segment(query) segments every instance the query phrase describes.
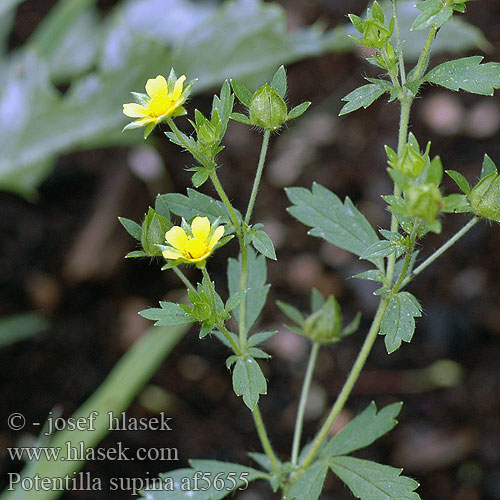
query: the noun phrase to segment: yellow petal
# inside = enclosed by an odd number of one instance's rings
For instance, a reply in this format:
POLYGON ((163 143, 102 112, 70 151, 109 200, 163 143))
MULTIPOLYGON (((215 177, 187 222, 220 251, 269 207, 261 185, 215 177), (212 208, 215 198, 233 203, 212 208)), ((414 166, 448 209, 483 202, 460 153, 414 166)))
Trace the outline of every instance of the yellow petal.
POLYGON ((212 237, 210 241, 209 246, 210 249, 221 239, 224 234, 225 230, 225 227, 221 225, 216 228, 213 233, 212 237))
POLYGON ((157 121, 156 118, 150 116, 146 116, 146 117, 135 120, 133 123, 138 126, 143 126, 157 121))
POLYGON ((181 95, 183 90, 183 84, 186 79, 186 75, 183 75, 176 81, 173 92, 171 96, 173 100, 177 100, 181 95))
POLYGON ((187 242, 186 252, 194 259, 202 259, 208 253, 205 246, 204 242, 196 238, 192 238, 187 242))
POLYGON ((163 250, 162 254, 165 259, 171 259, 176 260, 181 257, 183 256, 181 252, 178 252, 174 250, 163 250))
POLYGON ((171 245, 176 249, 181 250, 185 250, 188 242, 188 238, 185 232, 181 227, 177 226, 173 226, 165 235, 167 242, 171 245))
POLYGON ((152 98, 156 95, 161 94, 168 94, 168 86, 167 82, 163 76, 159 75, 153 79, 148 79, 145 87, 148 95, 152 98))
POLYGON ((148 114, 148 110, 146 107, 136 103, 126 103, 128 104, 123 104, 123 113, 127 116, 135 118, 143 117, 147 115, 148 114))
POLYGON ((198 216, 193 219, 191 225, 191 229, 193 237, 203 242, 206 241, 210 232, 210 220, 206 217, 202 217, 198 216))

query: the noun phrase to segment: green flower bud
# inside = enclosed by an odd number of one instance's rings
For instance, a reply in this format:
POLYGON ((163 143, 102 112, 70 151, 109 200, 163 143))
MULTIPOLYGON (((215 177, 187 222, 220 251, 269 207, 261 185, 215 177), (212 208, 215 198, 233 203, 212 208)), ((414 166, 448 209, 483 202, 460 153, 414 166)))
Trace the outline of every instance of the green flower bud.
POLYGON ((500 222, 500 178, 498 173, 494 172, 480 180, 480 181, 471 191, 468 197, 469 202, 475 214, 479 216, 500 222))
POLYGON ((325 344, 336 342, 340 340, 341 336, 340 332, 342 321, 342 313, 339 305, 335 297, 331 295, 325 302, 322 307, 308 317, 304 323, 304 330, 308 338, 313 341, 325 344))
POLYGON ((438 216, 442 206, 442 196, 438 187, 433 184, 424 184, 426 185, 415 186, 411 186, 406 193, 407 208, 410 215, 419 217, 431 223, 438 216))
POLYGON ((363 44, 368 47, 375 48, 379 49, 383 47, 389 42, 392 35, 392 31, 386 27, 381 23, 373 19, 367 19, 364 24, 363 40, 363 44))
POLYGON ((270 130, 275 130, 280 128, 287 119, 287 107, 284 101, 274 89, 266 83, 254 93, 249 108, 249 112, 250 122, 254 125, 270 130))
POLYGON ((411 177, 416 178, 424 169, 426 165, 426 161, 419 151, 414 149, 411 144, 406 144, 402 153, 398 159, 397 163, 393 167, 397 170, 411 177))

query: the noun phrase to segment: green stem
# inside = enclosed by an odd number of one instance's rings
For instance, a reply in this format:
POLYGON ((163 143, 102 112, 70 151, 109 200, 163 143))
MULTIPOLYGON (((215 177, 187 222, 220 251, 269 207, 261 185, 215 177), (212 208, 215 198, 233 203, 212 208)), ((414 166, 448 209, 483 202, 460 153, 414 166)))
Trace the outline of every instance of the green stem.
POLYGON ((254 181, 250 198, 247 210, 244 221, 248 225, 251 217, 257 194, 262 174, 267 152, 268 148, 270 135, 270 131, 266 129, 264 132, 260 155, 256 175, 254 181))
POLYGON ((381 299, 371 326, 362 347, 354 364, 330 412, 317 435, 313 441, 309 451, 300 465, 300 470, 303 471, 309 467, 327 436, 336 418, 344 406, 366 362, 368 356, 377 337, 382 319, 389 301, 389 296, 387 295, 381 299))
POLYGON ((209 176, 221 200, 224 204, 228 212, 232 222, 236 229, 240 226, 240 222, 239 222, 233 207, 219 179, 215 169, 210 172, 209 176))
POLYGON ((192 291, 196 292, 196 288, 194 286, 181 270, 177 267, 173 267, 173 269, 175 273, 181 280, 185 285, 186 287, 192 291))
MULTIPOLYGON (((248 266, 248 255, 247 248, 244 243, 244 237, 240 235, 239 239, 241 258, 241 266, 240 289, 242 293, 246 290, 247 286, 248 266)), ((239 331, 240 345, 243 350, 246 346, 247 340, 246 315, 246 297, 244 294, 239 307, 239 331)))
POLYGON ((292 465, 296 465, 298 462, 298 458, 305 410, 311 383, 314 370, 320 345, 318 342, 314 342, 312 345, 309 359, 303 383, 298 409, 296 420, 293 440, 291 461, 292 465))
POLYGON ((464 235, 480 220, 478 217, 474 217, 460 230, 437 250, 430 256, 421 264, 403 281, 401 285, 402 287, 406 286, 409 282, 431 264, 446 251, 464 235))
POLYGON ((401 42, 399 25, 396 0, 392 0, 393 11, 393 15, 395 20, 395 28, 397 45, 397 49, 399 52, 399 60, 400 74, 401 86, 403 87, 406 82, 406 73, 404 63, 404 58, 403 53, 401 49, 401 42))
MULTIPOLYGON (((255 202, 261 179, 264 166, 269 143, 270 134, 270 130, 265 130, 264 133, 257 169, 244 221, 245 225, 249 224, 255 202)), ((241 268, 240 289, 243 293, 247 286, 247 276, 248 272, 247 259, 247 250, 244 241, 244 233, 239 236, 241 255, 241 268)), ((246 344, 247 337, 246 318, 246 297, 244 296, 240 304, 239 315, 239 330, 240 344, 243 349, 246 344)))
POLYGON ((252 409, 252 414, 259 437, 264 450, 270 461, 272 466, 272 469, 276 471, 280 468, 278 459, 275 453, 268 437, 262 417, 258 406, 257 405, 253 411, 252 409))
POLYGON ((221 332, 230 343, 234 351, 237 355, 241 355, 242 353, 239 347, 234 340, 227 329, 217 313, 216 307, 215 296, 215 292, 214 285, 210 278, 209 274, 205 266, 202 266, 202 271, 204 278, 208 281, 210 290, 212 309, 217 319, 217 326, 221 332))
POLYGON ((406 253, 405 258, 402 269, 399 276, 397 281, 393 288, 393 293, 397 293, 402 287, 403 280, 406 276, 409 267, 414 251, 417 236, 419 228, 419 224, 416 222, 410 235, 410 245, 406 253))
POLYGON ((414 75, 412 79, 413 81, 417 81, 421 79, 425 70, 429 55, 431 46, 437 32, 437 28, 433 26, 430 30, 423 49, 416 66, 414 75))

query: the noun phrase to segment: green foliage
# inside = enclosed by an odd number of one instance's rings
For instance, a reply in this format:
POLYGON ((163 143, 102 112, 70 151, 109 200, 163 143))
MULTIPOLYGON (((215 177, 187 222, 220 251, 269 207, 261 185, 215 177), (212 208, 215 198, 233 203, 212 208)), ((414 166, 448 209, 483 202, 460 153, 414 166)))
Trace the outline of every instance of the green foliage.
POLYGON ((331 457, 328 462, 331 469, 350 489, 355 497, 364 500, 420 500, 419 495, 414 491, 419 485, 416 481, 405 476, 401 476, 402 469, 398 469, 384 465, 369 461, 347 456, 331 457))
POLYGON ((298 500, 317 500, 321 493, 328 469, 328 464, 322 461, 321 462, 317 462, 312 465, 304 472, 287 493, 286 498, 298 500))
POLYGON ((409 342, 411 341, 415 328, 415 322, 414 317, 421 317, 421 307, 416 298, 411 294, 407 292, 400 292, 391 296, 389 303, 383 317, 380 329, 380 334, 385 336, 385 343, 387 351, 389 354, 397 350, 401 345, 402 341, 409 342))
POLYGON ((307 101, 295 107, 288 113, 286 104, 284 100, 287 89, 287 78, 284 66, 280 66, 273 77, 270 85, 265 84, 259 88, 253 93, 242 83, 236 80, 231 80, 231 84, 234 92, 239 101, 248 109, 248 116, 240 113, 232 113, 230 118, 247 125, 254 125, 263 129, 272 131, 277 130, 287 121, 294 119, 300 116, 307 110, 311 103, 307 101))
MULTIPOLYGON (((157 202, 162 203, 172 213, 188 220, 191 220, 198 215, 208 217, 212 225, 218 218, 220 223, 226 225, 226 234, 232 231, 232 224, 231 219, 227 210, 223 203, 209 196, 188 187, 186 196, 179 193, 169 193, 157 196, 157 202)), ((237 216, 241 219, 241 215, 237 211, 237 216)))
POLYGON ((372 103, 385 93, 391 90, 392 86, 389 81, 379 80, 375 83, 371 83, 360 87, 351 92, 341 100, 347 102, 342 108, 339 113, 339 116, 345 115, 361 108, 367 109, 372 103))
MULTIPOLYGON (((320 237, 339 247, 361 256, 367 247, 378 241, 377 235, 365 217, 354 205, 347 196, 344 203, 331 191, 314 182, 311 190, 300 187, 286 188, 286 194, 293 205, 288 208, 289 213, 305 225, 312 227, 309 233, 313 236, 320 237)), ((382 265, 380 258, 368 259, 378 266, 382 265)))
POLYGON ((456 171, 452 170, 446 170, 446 172, 455 182, 464 194, 468 195, 471 191, 471 187, 469 183, 465 177, 460 173, 456 171))
POLYGON ((165 233, 172 227, 172 223, 167 219, 157 213, 150 207, 142 224, 141 238, 141 242, 143 249, 147 256, 161 256, 161 249, 159 245, 165 245, 165 233))
MULTIPOLYGON (((256 255, 252 249, 248 247, 248 267, 251 271, 248 276, 246 299, 246 326, 249 330, 257 319, 266 301, 270 285, 266 285, 267 271, 265 257, 256 255)), ((240 291, 241 267, 241 254, 239 260, 229 258, 227 272, 229 293, 233 294, 240 291)), ((234 311, 236 319, 239 323, 239 306, 234 311)))
POLYGON ((257 361, 252 356, 231 356, 228 360, 228 368, 234 363, 233 373, 232 375, 233 389, 236 395, 243 397, 243 401, 249 409, 253 411, 257 405, 261 394, 267 394, 267 382, 257 361))
POLYGON ((271 81, 271 86, 278 94, 282 99, 285 99, 287 90, 287 81, 286 70, 282 64, 275 73, 271 81))
POLYGON ((218 500, 230 495, 232 491, 239 489, 246 489, 249 482, 266 477, 264 473, 255 469, 237 464, 212 460, 189 460, 190 468, 179 469, 160 475, 160 484, 164 484, 163 491, 155 488, 141 491, 141 496, 151 500, 218 500))
POLYGON ((270 259, 276 260, 276 255, 273 242, 267 233, 259 228, 264 226, 257 224, 248 230, 251 235, 251 240, 254 247, 257 251, 265 256, 270 259))
POLYGON ((352 420, 337 434, 328 442, 321 452, 320 457, 325 458, 341 455, 345 455, 370 445, 379 438, 392 430, 397 424, 396 418, 400 412, 403 403, 394 403, 385 407, 381 410, 377 412, 376 404, 372 401, 368 407, 360 414, 352 420))
POLYGON ((495 89, 500 88, 500 63, 492 62, 481 64, 483 56, 472 56, 446 62, 441 64, 429 71, 425 77, 426 81, 439 85, 451 90, 457 91, 462 89, 468 92, 483 95, 493 95, 495 89))
POLYGON ((428 29, 432 27, 439 28, 445 24, 446 22, 450 20, 453 14, 453 8, 449 6, 449 2, 444 3, 442 0, 425 0, 415 5, 422 12, 415 20, 412 26, 412 30, 421 30, 428 29))
MULTIPOLYGON (((230 76, 240 79, 253 86, 261 84, 278 65, 331 51, 345 50, 347 44, 338 30, 323 32, 311 27, 289 32, 284 10, 276 4, 253 0, 235 0, 218 7, 206 4, 201 5, 185 0, 176 2, 177 16, 172 16, 170 4, 153 9, 144 9, 138 0, 118 3, 102 22, 94 6, 96 0, 83 0, 78 2, 61 2, 34 34, 23 49, 0 63, 4 69, 0 94, 0 131, 4 146, 0 160, 0 187, 29 196, 48 174, 57 155, 76 149, 138 143, 141 137, 134 133, 122 135, 118 132, 125 120, 120 110, 123 102, 127 102, 130 90, 141 91, 147 78, 168 72, 171 67, 178 67, 179 74, 194 75, 200 79, 194 91, 201 92, 220 84, 230 76), (53 86, 71 79, 70 89, 63 95, 53 86), (179 16, 190 21, 182 26, 173 21, 179 16), (142 16, 136 16, 139 8, 142 16)), ((6 18, 16 2, 2 3, 6 18)))
POLYGON ((160 308, 149 308, 138 313, 143 317, 150 320, 155 321, 155 326, 169 326, 185 324, 194 322, 196 319, 182 309, 180 305, 172 302, 160 301, 160 308))
POLYGON ((122 225, 131 236, 137 240, 141 241, 142 233, 142 226, 137 223, 136 222, 124 217, 119 217, 118 219, 122 225))

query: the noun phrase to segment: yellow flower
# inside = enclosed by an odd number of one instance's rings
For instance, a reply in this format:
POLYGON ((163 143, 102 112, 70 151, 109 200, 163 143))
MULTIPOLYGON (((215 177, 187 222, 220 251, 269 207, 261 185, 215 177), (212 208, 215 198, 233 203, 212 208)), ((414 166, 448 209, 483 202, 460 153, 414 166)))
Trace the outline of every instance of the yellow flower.
POLYGON ((186 114, 186 109, 182 106, 186 100, 188 96, 194 81, 190 82, 184 89, 184 83, 187 77, 184 75, 177 79, 173 68, 167 80, 160 75, 153 79, 148 80, 145 87, 147 94, 131 93, 136 99, 137 103, 128 103, 123 105, 123 113, 127 116, 137 119, 126 126, 123 130, 132 128, 136 128, 146 126, 144 137, 148 136, 157 124, 170 117, 180 116, 186 114))
POLYGON ((225 230, 224 226, 220 225, 216 227, 212 227, 208 218, 198 216, 193 219, 191 226, 191 234, 188 235, 182 227, 174 226, 166 233, 165 237, 170 246, 164 247, 162 254, 167 259, 182 259, 187 262, 195 263, 203 261, 209 257, 217 244, 224 234, 225 230))

